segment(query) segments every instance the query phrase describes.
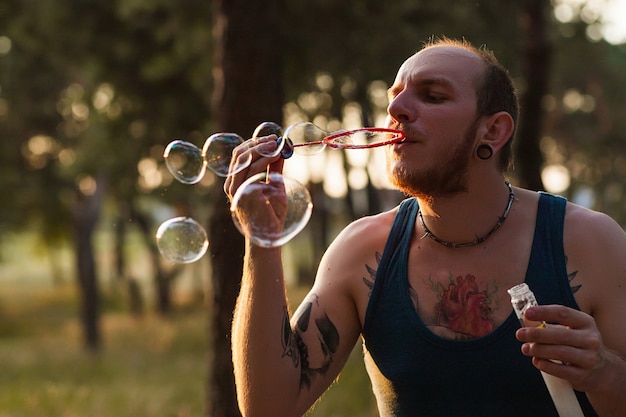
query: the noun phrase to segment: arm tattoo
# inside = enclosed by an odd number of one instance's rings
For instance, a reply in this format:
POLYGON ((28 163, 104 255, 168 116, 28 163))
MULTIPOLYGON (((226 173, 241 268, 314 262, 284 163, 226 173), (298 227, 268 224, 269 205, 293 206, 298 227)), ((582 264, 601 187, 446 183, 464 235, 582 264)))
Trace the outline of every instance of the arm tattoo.
MULTIPOLYGON (((365 267, 368 273, 369 277, 362 277, 364 284, 368 287, 369 291, 368 297, 370 295, 373 288, 378 268, 380 264, 382 256, 380 252, 375 252, 376 268, 372 267, 365 263, 365 267)), ((415 308, 417 309, 418 303, 418 297, 417 293, 411 285, 409 285, 409 290, 411 299, 415 308)))
POLYGON ((315 302, 304 302, 300 314, 296 322, 295 329, 291 329, 287 308, 284 306, 284 313, 282 335, 283 357, 288 355, 292 360, 294 367, 301 366, 301 373, 300 386, 309 388, 313 378, 317 375, 326 375, 339 346, 340 337, 337 328, 325 312, 315 319, 311 320, 313 308, 319 305, 316 298, 315 302), (308 346, 304 341, 303 336, 308 330, 316 332, 315 337, 319 343, 308 346), (311 358, 313 353, 315 359, 311 358))
POLYGON ((296 341, 295 334, 291 329, 288 311, 286 305, 283 308, 283 315, 282 336, 281 340, 282 342, 283 352, 282 356, 285 357, 286 356, 291 358, 293 363, 294 367, 298 366, 300 359, 300 355, 298 350, 296 341))
MULTIPOLYGON (((572 281, 577 277, 578 271, 577 270, 570 273, 568 273, 568 279, 572 293, 573 294, 577 292, 582 286, 582 284, 574 285, 572 285, 572 281)), ((568 258, 566 255, 565 260, 566 266, 568 262, 568 258)))
POLYGON ((376 268, 372 267, 365 263, 365 267, 368 273, 368 277, 363 277, 363 280, 364 284, 368 287, 371 295, 371 291, 374 285, 374 283, 377 271, 378 266, 380 265, 381 257, 382 256, 380 252, 375 252, 376 268))

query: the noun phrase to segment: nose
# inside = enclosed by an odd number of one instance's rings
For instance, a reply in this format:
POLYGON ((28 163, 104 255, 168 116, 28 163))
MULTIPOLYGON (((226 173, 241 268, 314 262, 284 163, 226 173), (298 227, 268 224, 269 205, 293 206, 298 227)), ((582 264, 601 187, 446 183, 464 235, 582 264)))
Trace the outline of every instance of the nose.
POLYGON ((415 106, 411 106, 408 95, 406 91, 403 91, 392 99, 391 99, 387 109, 388 114, 392 121, 399 123, 406 123, 410 122, 414 120, 416 116, 416 111, 415 106))

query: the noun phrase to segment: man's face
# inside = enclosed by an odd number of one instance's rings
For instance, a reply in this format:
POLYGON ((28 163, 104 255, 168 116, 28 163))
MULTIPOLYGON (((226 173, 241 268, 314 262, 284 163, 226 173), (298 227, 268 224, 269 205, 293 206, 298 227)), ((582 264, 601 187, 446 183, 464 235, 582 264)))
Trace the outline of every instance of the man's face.
POLYGON ((411 57, 401 66, 393 86, 389 89, 388 127, 399 128, 405 131, 407 138, 404 142, 389 148, 387 159, 390 179, 396 187, 407 194, 426 197, 447 195, 465 190, 465 183, 468 166, 473 152, 478 121, 476 115, 476 82, 483 67, 482 61, 472 53, 456 47, 439 46, 426 49, 411 57))

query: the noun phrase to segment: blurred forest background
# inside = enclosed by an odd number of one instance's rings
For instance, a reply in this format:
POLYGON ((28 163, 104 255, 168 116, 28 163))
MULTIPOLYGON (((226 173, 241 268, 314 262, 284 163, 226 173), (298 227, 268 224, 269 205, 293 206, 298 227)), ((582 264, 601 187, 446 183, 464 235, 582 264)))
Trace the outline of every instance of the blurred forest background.
MULTIPOLYGON (((514 184, 555 192, 581 204, 606 212, 626 226, 626 34, 626 9, 616 9, 618 0, 420 1, 332 0, 181 0, 2 0, 0 7, 0 347, 0 416, 237 416, 230 361, 229 323, 241 273, 242 238, 233 226, 222 190, 223 179, 209 174, 193 186, 176 183, 165 167, 162 154, 169 141, 180 138, 200 146, 214 132, 235 132, 247 139, 262 121, 274 121, 286 126, 297 121, 311 121, 328 131, 380 124, 385 112, 387 90, 399 65, 431 36, 463 37, 475 44, 488 46, 511 72, 520 91, 523 115, 516 144, 516 167, 509 175, 514 184), (190 215, 208 227, 210 253, 192 265, 168 263, 158 252, 154 236, 160 222, 179 215, 190 215)), ((386 188, 380 160, 373 155, 326 152, 319 157, 288 161, 285 170, 310 188, 314 204, 312 223, 284 249, 294 305, 312 280, 323 249, 342 226, 353 219, 393 206, 403 197, 386 188)), ((358 347, 339 381, 312 412, 313 416, 376 416, 358 347)))

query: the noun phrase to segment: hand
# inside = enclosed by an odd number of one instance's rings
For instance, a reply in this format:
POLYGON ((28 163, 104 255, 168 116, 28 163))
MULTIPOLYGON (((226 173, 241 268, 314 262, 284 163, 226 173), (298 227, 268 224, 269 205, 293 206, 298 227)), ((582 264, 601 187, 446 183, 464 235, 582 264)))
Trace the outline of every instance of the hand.
POLYGON ((229 173, 223 189, 232 201, 238 189, 245 181, 254 176, 269 170, 266 179, 253 182, 247 185, 244 193, 238 196, 237 205, 233 207, 236 222, 244 234, 249 237, 254 237, 268 244, 279 239, 284 227, 284 223, 287 212, 287 199, 282 177, 275 179, 270 174, 282 171, 283 161, 280 155, 273 157, 262 156, 262 153, 266 154, 271 153, 276 145, 276 135, 271 135, 263 137, 251 139, 238 146, 234 151, 229 173), (241 161, 251 158, 249 166, 239 172, 235 172, 235 167, 239 166, 241 161))
POLYGON ((287 216, 288 204, 286 191, 282 176, 271 176, 257 179, 247 184, 241 194, 236 196, 231 209, 235 215, 234 219, 245 236, 252 237, 255 244, 263 246, 271 246, 281 239, 285 225, 285 220, 287 216))
POLYGON ((534 327, 525 327, 517 331, 516 336, 519 341, 524 342, 521 349, 523 354, 532 357, 533 365, 544 372, 569 381, 576 390, 583 391, 589 391, 600 388, 609 367, 609 352, 603 343, 601 335, 592 316, 583 312, 567 307, 559 305, 543 305, 529 308, 525 313, 525 319, 538 322, 558 323, 544 328, 534 327))
POLYGON ((246 141, 234 149, 229 169, 226 180, 224 184, 224 191, 231 201, 239 186, 249 178, 259 173, 267 171, 268 167, 270 172, 282 172, 283 160, 280 155, 269 157, 263 155, 271 152, 276 146, 277 135, 270 135, 268 136, 253 138, 246 141), (247 167, 239 172, 235 172, 235 168, 240 166, 241 161, 246 159, 251 156, 251 162, 247 167))

